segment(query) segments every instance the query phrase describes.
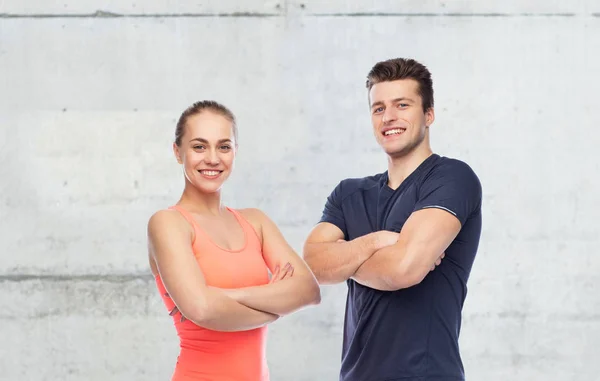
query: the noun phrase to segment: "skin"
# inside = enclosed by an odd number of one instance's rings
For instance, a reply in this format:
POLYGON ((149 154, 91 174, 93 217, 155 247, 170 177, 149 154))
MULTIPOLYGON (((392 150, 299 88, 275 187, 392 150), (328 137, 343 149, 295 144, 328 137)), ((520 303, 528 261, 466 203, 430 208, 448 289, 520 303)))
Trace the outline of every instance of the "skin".
MULTIPOLYGON (((443 210, 431 208, 414 212, 406 221, 401 232, 377 231, 346 242, 342 231, 335 225, 328 223, 319 223, 313 228, 304 245, 304 258, 321 284, 339 283, 350 278, 363 285, 383 291, 392 291, 413 286, 421 282, 427 274, 440 264, 444 256, 444 252, 459 232, 461 227, 458 218, 443 210)), ((429 139, 430 127, 435 119, 434 108, 423 110, 421 97, 418 91, 418 82, 411 79, 400 80, 377 83, 369 90, 369 104, 374 137, 388 157, 388 187, 395 189, 426 159, 432 154, 429 139), (401 134, 386 135, 386 131, 400 129, 401 134)))
MULTIPOLYGON (((172 313, 181 313, 183 319, 188 319, 205 328, 221 331, 239 331, 253 329, 275 321, 281 316, 320 302, 320 289, 314 276, 304 261, 292 249, 274 223, 259 209, 240 209, 240 213, 253 227, 262 243, 263 257, 273 276, 267 285, 228 290, 220 289, 206 284, 205 278, 193 255, 191 244, 194 236, 193 228, 178 211, 160 210, 151 217, 148 224, 149 262, 154 276, 160 275, 169 295, 177 307, 172 313)), ((177 204, 189 211, 201 227, 217 245, 225 249, 238 249, 244 245, 245 238, 243 230, 234 215, 221 204, 221 191, 233 170, 238 147, 234 135, 231 121, 219 114, 205 110, 188 118, 180 146, 173 144, 173 150, 177 161, 182 167, 185 183, 183 194, 177 204)))

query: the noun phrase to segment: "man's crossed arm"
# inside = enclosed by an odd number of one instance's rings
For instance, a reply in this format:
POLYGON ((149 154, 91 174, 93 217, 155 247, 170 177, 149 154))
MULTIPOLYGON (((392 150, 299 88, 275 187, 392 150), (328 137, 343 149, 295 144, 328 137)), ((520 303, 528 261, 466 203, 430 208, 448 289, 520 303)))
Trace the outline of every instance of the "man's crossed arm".
POLYGON ((345 235, 338 227, 330 223, 320 223, 311 232, 304 246, 304 258, 321 284, 330 284, 342 282, 350 278, 363 285, 383 291, 390 291, 409 287, 420 283, 431 269, 439 264, 444 252, 457 235, 461 227, 459 220, 445 210, 434 208, 429 208, 413 212, 404 225, 401 232, 378 231, 349 241, 342 241, 345 235))

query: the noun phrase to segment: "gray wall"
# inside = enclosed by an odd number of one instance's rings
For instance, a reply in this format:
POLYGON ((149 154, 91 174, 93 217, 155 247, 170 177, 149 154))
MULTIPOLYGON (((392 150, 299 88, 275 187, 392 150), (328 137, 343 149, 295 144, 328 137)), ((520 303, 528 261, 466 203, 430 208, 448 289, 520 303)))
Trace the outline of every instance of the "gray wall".
MULTIPOLYGON (((209 97, 229 105, 239 117, 241 145, 236 170, 224 194, 229 206, 258 207, 269 213, 297 250, 321 212, 325 198, 339 179, 384 171, 386 162, 371 136, 364 86, 365 74, 377 60, 400 56, 414 57, 428 65, 434 76, 437 119, 431 130, 435 152, 467 161, 480 176, 484 190, 484 231, 465 306, 461 345, 468 380, 593 380, 600 372, 597 344, 600 340, 599 262, 597 257, 600 235, 596 202, 600 183, 598 154, 600 113, 597 97, 600 81, 600 4, 596 1, 407 1, 355 2, 306 0, 182 2, 160 1, 0 1, 0 216, 0 302, 0 380, 168 380, 179 348, 175 332, 148 274, 145 234, 146 219, 155 211, 175 203, 183 187, 182 176, 170 150, 175 120, 188 104, 209 97)), ((345 285, 323 287, 323 304, 282 319, 271 326, 268 353, 273 380, 336 380, 339 364, 345 285)))

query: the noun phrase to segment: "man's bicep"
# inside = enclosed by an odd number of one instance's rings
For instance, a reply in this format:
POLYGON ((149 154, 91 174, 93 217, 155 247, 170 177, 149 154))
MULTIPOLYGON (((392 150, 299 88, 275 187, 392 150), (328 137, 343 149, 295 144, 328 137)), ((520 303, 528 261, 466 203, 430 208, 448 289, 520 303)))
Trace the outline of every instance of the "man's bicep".
POLYGON ((306 241, 307 244, 315 243, 336 242, 337 240, 344 239, 344 233, 339 227, 332 223, 328 222, 320 222, 313 228, 308 237, 306 241))
POLYGON ((424 277, 436 260, 448 247, 456 237, 461 228, 461 223, 455 215, 441 208, 427 208, 412 213, 405 223, 400 233, 397 245, 402 246, 404 252, 403 265, 408 272, 416 272, 424 277))

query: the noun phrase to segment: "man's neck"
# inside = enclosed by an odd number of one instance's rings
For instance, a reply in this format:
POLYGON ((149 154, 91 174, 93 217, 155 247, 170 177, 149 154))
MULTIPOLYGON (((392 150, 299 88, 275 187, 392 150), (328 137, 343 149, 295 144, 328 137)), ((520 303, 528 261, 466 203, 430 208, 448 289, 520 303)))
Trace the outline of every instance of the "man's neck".
POLYGON ((394 190, 398 188, 402 182, 424 162, 427 158, 431 156, 433 152, 429 146, 425 146, 422 148, 418 148, 404 156, 398 157, 388 157, 388 186, 394 190))

